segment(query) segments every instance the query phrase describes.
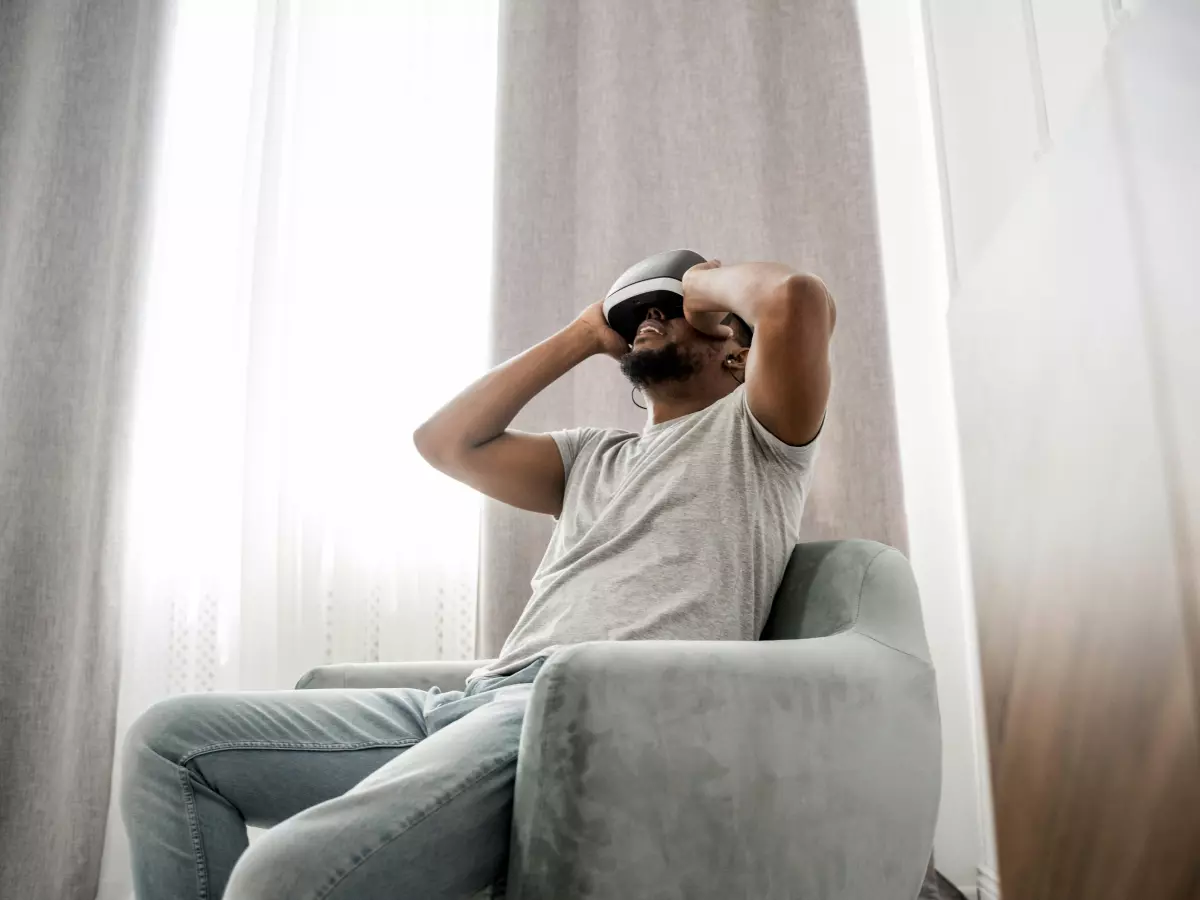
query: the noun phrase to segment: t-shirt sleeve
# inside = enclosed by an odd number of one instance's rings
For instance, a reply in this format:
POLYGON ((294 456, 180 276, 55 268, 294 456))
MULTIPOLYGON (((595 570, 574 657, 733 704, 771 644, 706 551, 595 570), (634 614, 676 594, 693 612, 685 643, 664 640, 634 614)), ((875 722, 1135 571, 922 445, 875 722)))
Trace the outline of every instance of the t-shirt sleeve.
POLYGON ((562 460, 565 479, 569 479, 573 465, 587 444, 601 434, 601 429, 583 427, 549 432, 557 446, 562 460))
POLYGON ((789 445, 769 431, 754 415, 749 406, 745 388, 739 388, 740 412, 754 436, 756 443, 766 458, 790 469, 805 472, 811 469, 817 456, 820 439, 820 433, 807 444, 800 446, 789 445))

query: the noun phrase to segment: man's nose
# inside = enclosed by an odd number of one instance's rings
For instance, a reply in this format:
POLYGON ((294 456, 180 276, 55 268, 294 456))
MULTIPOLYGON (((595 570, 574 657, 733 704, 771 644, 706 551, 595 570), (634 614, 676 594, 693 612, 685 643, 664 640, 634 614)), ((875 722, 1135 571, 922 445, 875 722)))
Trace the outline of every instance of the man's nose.
POLYGON ((656 307, 650 307, 647 311, 644 321, 646 320, 665 321, 666 318, 662 311, 656 307))

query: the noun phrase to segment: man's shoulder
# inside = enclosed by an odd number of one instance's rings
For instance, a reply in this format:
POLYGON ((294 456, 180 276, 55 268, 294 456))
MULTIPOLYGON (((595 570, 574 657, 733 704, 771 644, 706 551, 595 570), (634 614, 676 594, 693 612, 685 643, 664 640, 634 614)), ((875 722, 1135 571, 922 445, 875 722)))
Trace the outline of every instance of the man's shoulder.
POLYGON ((630 440, 635 440, 640 436, 635 433, 616 428, 588 426, 584 426, 558 433, 567 436, 572 446, 573 456, 589 456, 618 448, 630 440))
POLYGON ((586 440, 599 442, 610 443, 639 438, 637 433, 618 428, 587 426, 580 429, 586 440))

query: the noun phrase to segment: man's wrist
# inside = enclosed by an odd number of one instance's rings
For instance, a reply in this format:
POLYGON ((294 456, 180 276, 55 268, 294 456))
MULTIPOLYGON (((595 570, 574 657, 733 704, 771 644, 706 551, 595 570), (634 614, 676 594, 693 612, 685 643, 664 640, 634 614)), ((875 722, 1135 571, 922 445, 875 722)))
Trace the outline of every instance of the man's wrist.
POLYGON ((604 348, 601 339, 588 324, 580 319, 577 319, 557 334, 577 364, 593 356, 603 354, 604 348))
POLYGON ((722 281, 724 270, 720 268, 704 269, 696 268, 684 274, 683 285, 685 304, 697 312, 738 312, 734 307, 735 299, 724 288, 722 281))

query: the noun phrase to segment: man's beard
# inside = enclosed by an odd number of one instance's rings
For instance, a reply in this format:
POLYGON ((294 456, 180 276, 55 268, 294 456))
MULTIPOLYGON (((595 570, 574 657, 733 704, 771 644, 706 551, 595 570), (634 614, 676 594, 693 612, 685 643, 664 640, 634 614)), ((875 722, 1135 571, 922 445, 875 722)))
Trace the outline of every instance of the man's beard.
POLYGON ((694 357, 681 351, 677 344, 670 343, 658 348, 646 348, 630 351, 620 361, 621 370, 633 385, 641 389, 668 382, 682 382, 700 370, 701 365, 694 357))

